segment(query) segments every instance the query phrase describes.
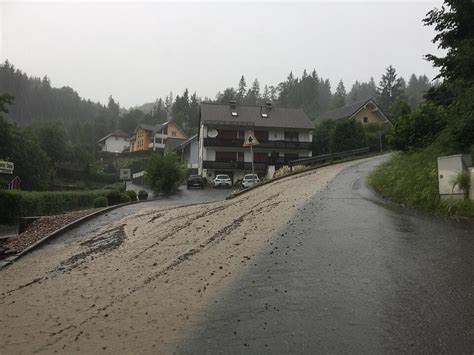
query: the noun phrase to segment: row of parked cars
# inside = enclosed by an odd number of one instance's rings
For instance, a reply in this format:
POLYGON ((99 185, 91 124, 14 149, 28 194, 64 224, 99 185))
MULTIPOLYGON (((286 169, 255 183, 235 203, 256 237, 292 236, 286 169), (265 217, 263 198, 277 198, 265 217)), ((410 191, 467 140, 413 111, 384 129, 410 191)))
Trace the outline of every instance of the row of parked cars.
MULTIPOLYGON (((208 181, 208 179, 199 175, 190 175, 187 181, 187 188, 189 189, 195 187, 203 189, 207 186, 210 185, 216 188, 232 188, 233 184, 231 179, 229 175, 223 174, 219 174, 212 180, 208 181)), ((246 174, 242 180, 238 180, 233 186, 247 188, 252 186, 260 182, 260 180, 256 174, 246 174)))

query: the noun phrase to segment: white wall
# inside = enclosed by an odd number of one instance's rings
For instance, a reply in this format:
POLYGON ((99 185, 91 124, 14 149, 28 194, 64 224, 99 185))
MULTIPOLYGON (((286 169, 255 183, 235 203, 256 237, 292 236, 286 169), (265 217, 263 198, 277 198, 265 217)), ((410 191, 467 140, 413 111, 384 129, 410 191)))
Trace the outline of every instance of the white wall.
POLYGON ((112 152, 122 152, 128 147, 129 143, 126 139, 122 137, 118 137, 112 136, 106 139, 102 149, 103 151, 112 152))
MULTIPOLYGON (((279 130, 273 129, 275 130, 269 130, 269 140, 272 141, 283 141, 284 139, 284 130, 279 130)), ((299 141, 304 142, 311 142, 312 140, 312 132, 311 130, 308 130, 304 131, 299 131, 299 141)))
POLYGON ((312 140, 312 132, 310 131, 300 131, 299 134, 299 138, 298 138, 300 142, 311 142, 312 140))
POLYGON ((278 130, 270 130, 269 133, 269 140, 272 141, 279 141, 284 140, 284 131, 278 130))

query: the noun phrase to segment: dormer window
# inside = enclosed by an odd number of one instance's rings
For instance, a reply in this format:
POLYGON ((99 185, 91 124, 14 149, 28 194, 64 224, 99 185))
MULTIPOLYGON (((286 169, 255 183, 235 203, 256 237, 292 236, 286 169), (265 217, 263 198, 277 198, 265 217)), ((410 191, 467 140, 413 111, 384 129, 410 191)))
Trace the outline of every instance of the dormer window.
POLYGON ((231 114, 233 117, 237 117, 238 115, 238 113, 236 111, 232 111, 231 114))

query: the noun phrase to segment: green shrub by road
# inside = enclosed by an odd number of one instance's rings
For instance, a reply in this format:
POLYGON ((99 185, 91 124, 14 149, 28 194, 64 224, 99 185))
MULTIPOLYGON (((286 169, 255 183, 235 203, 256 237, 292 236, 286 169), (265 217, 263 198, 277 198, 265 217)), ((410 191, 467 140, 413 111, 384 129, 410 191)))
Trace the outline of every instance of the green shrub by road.
POLYGON ((131 201, 129 195, 122 192, 123 183, 111 185, 109 189, 105 189, 86 191, 40 191, 0 190, 0 223, 13 223, 21 216, 51 215, 64 213, 70 211, 99 207, 103 207, 104 203, 110 205, 127 202, 131 201))
POLYGON ((152 155, 147 169, 145 173, 145 178, 149 185, 157 196, 159 193, 168 194, 175 192, 184 178, 186 169, 177 156, 173 153, 168 153, 167 155, 161 156, 157 154, 152 155))
POLYGON ((388 162, 383 163, 369 175, 368 182, 379 192, 395 202, 411 207, 426 211, 433 212, 440 215, 474 217, 474 203, 466 199, 462 200, 453 199, 441 201, 438 191, 437 166, 437 156, 448 155, 438 149, 431 147, 427 149, 410 153, 398 153, 392 157, 388 162))

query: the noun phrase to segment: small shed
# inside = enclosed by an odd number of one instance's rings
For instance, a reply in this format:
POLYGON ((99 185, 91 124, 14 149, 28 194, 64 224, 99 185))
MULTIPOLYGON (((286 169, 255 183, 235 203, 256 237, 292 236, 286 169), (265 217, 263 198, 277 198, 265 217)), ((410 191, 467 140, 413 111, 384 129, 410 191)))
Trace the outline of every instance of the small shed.
POLYGON ((11 174, 0 173, 0 180, 1 188, 7 189, 10 190, 19 190, 21 187, 21 180, 18 176, 11 174))

